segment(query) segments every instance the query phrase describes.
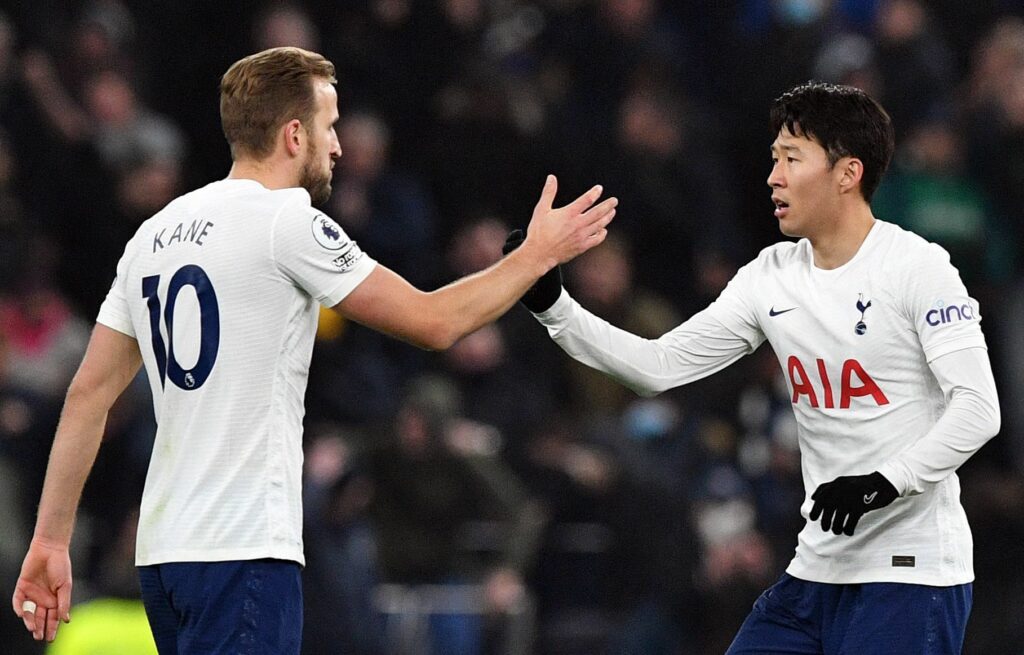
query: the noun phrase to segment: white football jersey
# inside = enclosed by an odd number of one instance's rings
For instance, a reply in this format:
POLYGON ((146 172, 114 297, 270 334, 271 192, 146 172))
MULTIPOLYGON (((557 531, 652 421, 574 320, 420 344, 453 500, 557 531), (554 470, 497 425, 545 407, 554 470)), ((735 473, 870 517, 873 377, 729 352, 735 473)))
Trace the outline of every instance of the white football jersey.
MULTIPOLYGON (((972 541, 967 519, 959 501, 960 487, 953 467, 930 461, 928 440, 922 440, 943 414, 947 403, 928 362, 966 348, 985 348, 978 305, 971 299, 944 249, 892 224, 877 220, 854 258, 834 271, 815 268, 810 241, 775 243, 741 269, 714 303, 658 340, 642 340, 617 330, 585 311, 564 293, 551 309, 537 317, 571 356, 608 372, 641 393, 654 393, 705 377, 769 341, 785 373, 797 422, 806 496, 801 511, 806 518, 813 504, 809 497, 819 485, 843 475, 858 475, 881 471, 904 496, 885 508, 864 515, 852 537, 823 531, 818 522, 805 525, 788 572, 805 580, 834 583, 891 581, 935 585, 961 584, 973 580, 972 541)), ((968 445, 976 450, 989 435, 964 435, 968 445)))
POLYGON ((141 506, 136 559, 138 566, 168 562, 276 558, 304 563, 302 540, 301 482, 304 397, 320 304, 330 307, 338 303, 370 274, 376 264, 331 219, 312 207, 305 189, 269 190, 254 180, 225 179, 179 197, 139 227, 118 264, 117 277, 99 313, 98 322, 137 339, 152 389, 158 427, 141 506))

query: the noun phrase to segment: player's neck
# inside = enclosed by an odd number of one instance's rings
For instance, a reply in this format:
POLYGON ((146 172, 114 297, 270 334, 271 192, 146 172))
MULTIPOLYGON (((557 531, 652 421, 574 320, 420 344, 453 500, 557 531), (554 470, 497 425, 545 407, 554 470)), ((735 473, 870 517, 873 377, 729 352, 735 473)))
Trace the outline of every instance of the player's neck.
POLYGON ((251 159, 237 159, 233 163, 227 179, 250 179, 258 182, 268 189, 274 190, 278 189, 291 188, 298 186, 297 176, 291 167, 276 165, 268 160, 259 161, 251 159))
POLYGON ((828 228, 810 238, 813 252, 814 266, 821 269, 830 270, 838 268, 851 260, 856 255, 874 224, 875 219, 868 204, 863 203, 854 210, 843 216, 828 228))

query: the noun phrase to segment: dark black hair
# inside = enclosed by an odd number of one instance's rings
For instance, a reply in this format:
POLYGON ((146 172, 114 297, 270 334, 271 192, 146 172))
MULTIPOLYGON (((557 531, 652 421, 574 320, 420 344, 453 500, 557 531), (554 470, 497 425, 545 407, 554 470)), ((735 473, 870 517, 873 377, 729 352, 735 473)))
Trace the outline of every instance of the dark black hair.
POLYGON ((865 200, 870 201, 891 161, 895 140, 890 117, 877 101, 858 88, 811 81, 788 90, 774 101, 770 115, 772 133, 777 135, 784 126, 793 134, 811 139, 819 143, 826 151, 830 165, 834 165, 841 157, 852 156, 862 161, 864 168, 860 189, 865 200))

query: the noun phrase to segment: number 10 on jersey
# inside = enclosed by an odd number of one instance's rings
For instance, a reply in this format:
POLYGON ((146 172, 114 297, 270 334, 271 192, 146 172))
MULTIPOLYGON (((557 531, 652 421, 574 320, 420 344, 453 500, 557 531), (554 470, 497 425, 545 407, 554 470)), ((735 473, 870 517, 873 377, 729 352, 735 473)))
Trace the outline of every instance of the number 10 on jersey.
POLYGON ((195 390, 202 386, 211 373, 218 353, 220 330, 218 301, 212 284, 204 269, 195 265, 187 265, 180 268, 171 278, 167 288, 166 305, 162 313, 159 292, 160 275, 149 276, 142 279, 142 296, 147 299, 152 337, 152 343, 162 387, 167 377, 178 387, 185 390, 195 390), (197 361, 191 369, 185 370, 176 359, 174 351, 174 310, 178 295, 184 286, 193 286, 197 297, 200 313, 200 346, 197 361), (161 312, 167 336, 166 346, 161 331, 161 312))

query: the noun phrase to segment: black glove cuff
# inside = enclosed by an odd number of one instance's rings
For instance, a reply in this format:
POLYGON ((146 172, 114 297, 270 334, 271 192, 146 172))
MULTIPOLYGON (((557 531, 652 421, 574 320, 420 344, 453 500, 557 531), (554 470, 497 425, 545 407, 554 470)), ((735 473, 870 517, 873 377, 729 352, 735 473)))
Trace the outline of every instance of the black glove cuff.
MULTIPOLYGON (((522 304, 533 313, 541 313, 548 310, 559 298, 562 288, 562 278, 559 266, 555 266, 537 280, 531 288, 525 293, 521 299, 522 304)), ((503 254, 507 255, 521 245, 525 238, 522 230, 516 229, 510 232, 502 249, 503 254)))
POLYGON ((541 313, 548 310, 559 298, 562 288, 562 279, 559 265, 549 271, 538 279, 536 283, 525 293, 521 300, 522 304, 533 313, 541 313))
POLYGON ((891 501, 899 497, 899 492, 892 483, 879 472, 875 471, 868 476, 874 488, 878 489, 880 493, 891 501))

